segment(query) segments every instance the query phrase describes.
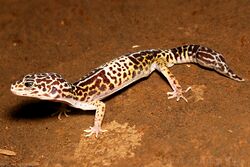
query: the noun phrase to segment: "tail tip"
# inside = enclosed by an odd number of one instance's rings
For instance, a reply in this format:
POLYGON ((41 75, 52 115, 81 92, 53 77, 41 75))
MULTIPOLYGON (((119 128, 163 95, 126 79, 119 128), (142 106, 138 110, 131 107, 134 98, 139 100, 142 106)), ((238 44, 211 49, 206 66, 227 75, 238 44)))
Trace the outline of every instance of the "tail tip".
POLYGON ((232 78, 233 79, 240 82, 244 82, 245 80, 245 79, 240 77, 236 75, 232 76, 232 78))

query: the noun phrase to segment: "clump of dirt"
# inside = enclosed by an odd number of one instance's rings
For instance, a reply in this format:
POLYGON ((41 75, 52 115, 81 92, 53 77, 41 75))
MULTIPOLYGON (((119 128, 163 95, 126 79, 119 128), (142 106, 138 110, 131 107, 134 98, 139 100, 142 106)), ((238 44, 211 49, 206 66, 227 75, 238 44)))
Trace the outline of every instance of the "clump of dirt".
POLYGON ((204 99, 204 94, 206 87, 205 85, 193 85, 192 88, 192 92, 194 92, 193 99, 194 97, 194 100, 192 99, 194 102, 203 101, 204 99))
POLYGON ((104 133, 97 138, 93 136, 89 138, 82 136, 80 140, 79 144, 75 152, 74 157, 78 162, 82 162, 82 165, 89 166, 98 166, 100 165, 109 166, 117 162, 121 159, 130 158, 135 156, 134 151, 137 147, 141 145, 142 135, 143 137, 143 132, 138 131, 135 126, 129 126, 128 123, 122 124, 117 123, 116 121, 112 121, 112 122, 108 124, 104 127, 109 132, 104 133))

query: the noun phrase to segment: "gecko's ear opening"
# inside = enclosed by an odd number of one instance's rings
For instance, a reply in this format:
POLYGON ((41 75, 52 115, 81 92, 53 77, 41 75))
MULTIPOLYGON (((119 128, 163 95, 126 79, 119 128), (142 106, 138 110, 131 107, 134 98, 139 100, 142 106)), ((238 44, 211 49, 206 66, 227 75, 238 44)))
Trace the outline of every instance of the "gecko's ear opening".
POLYGON ((56 97, 58 94, 59 93, 57 88, 53 86, 51 89, 50 93, 52 97, 56 97))
POLYGON ((58 90, 57 89, 56 87, 52 87, 51 92, 49 93, 56 94, 58 90))

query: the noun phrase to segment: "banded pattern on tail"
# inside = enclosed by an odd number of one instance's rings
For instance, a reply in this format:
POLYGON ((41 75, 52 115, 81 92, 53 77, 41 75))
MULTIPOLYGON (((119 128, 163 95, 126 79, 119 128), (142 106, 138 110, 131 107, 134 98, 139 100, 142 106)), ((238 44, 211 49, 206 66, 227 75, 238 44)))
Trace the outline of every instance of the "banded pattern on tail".
POLYGON ((244 81, 244 79, 240 77, 231 70, 227 64, 223 55, 214 50, 210 49, 210 48, 198 45, 185 45, 180 47, 174 48, 170 50, 175 56, 176 61, 175 64, 186 63, 192 62, 200 65, 207 68, 213 69, 219 73, 237 81, 244 81))

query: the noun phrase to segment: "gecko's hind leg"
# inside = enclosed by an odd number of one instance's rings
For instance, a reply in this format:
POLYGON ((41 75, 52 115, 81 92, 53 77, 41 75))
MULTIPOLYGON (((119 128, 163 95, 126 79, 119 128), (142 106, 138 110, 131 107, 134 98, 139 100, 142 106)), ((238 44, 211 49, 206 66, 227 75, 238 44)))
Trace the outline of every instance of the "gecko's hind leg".
POLYGON ((168 81, 169 82, 171 87, 173 90, 172 92, 168 92, 167 95, 168 95, 168 99, 177 98, 177 101, 181 100, 179 99, 181 98, 187 102, 189 101, 184 97, 183 93, 185 93, 189 91, 190 89, 191 91, 191 87, 189 87, 185 90, 183 91, 181 86, 177 80, 174 76, 170 71, 167 66, 166 62, 162 60, 158 60, 158 62, 156 62, 156 69, 161 72, 168 81))
POLYGON ((183 96, 183 93, 185 93, 189 91, 190 89, 191 91, 191 86, 190 86, 185 90, 184 91, 181 89, 177 89, 171 92, 167 92, 168 98, 168 99, 177 98, 176 100, 179 101, 180 97, 181 98, 187 102, 189 101, 183 96))
POLYGON ((105 104, 103 102, 99 101, 92 101, 94 102, 90 102, 90 104, 95 106, 96 107, 96 111, 95 116, 94 126, 89 128, 89 129, 84 130, 84 132, 89 133, 84 136, 89 137, 94 133, 97 138, 99 134, 107 131, 108 130, 103 130, 101 127, 102 121, 104 117, 105 111, 105 104))

